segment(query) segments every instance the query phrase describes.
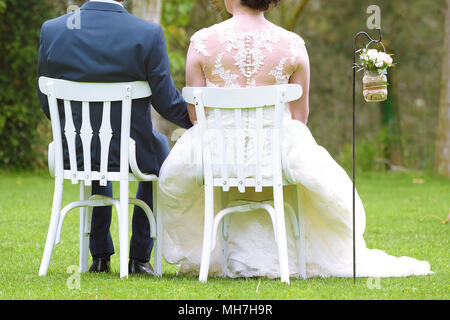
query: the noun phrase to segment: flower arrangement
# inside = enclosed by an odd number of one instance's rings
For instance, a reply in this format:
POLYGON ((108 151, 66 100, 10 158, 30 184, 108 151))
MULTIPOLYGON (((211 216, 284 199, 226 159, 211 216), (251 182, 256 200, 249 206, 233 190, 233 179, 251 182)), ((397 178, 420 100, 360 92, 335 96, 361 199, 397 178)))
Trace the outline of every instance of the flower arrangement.
POLYGON ((377 102, 387 100, 387 86, 389 85, 387 81, 387 69, 394 66, 392 57, 387 53, 373 49, 364 48, 360 50, 359 63, 354 67, 359 67, 359 71, 364 70, 363 87, 363 93, 364 97, 367 102, 377 102))
POLYGON ((386 52, 379 51, 375 49, 369 49, 365 48, 361 50, 360 59, 360 65, 359 65, 362 69, 370 71, 377 72, 381 75, 387 75, 387 68, 393 66, 393 60, 391 55, 384 53, 386 52))

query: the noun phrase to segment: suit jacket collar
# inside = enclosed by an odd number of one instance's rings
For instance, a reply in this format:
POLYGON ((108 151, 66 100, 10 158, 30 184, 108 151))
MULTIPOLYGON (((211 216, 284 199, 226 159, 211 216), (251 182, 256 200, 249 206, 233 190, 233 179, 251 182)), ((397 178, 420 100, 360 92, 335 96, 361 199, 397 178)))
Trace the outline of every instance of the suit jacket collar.
POLYGON ((123 7, 119 5, 112 3, 102 2, 92 1, 88 1, 79 9, 84 10, 90 10, 107 11, 122 12, 127 13, 127 10, 123 7))

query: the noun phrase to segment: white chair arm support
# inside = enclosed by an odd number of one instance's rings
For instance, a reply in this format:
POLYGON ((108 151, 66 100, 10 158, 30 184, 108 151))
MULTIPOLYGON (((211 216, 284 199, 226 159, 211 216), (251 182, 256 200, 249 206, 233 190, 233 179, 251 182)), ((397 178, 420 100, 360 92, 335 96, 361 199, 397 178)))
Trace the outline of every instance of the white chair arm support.
MULTIPOLYGON (((293 231, 295 239, 299 239, 300 235, 300 232, 297 220, 297 216, 294 210, 291 205, 285 202, 284 205, 284 209, 286 210, 289 215, 292 223, 293 231)), ((274 201, 265 201, 263 202, 273 206, 274 205, 274 201)))
MULTIPOLYGON (((216 233, 219 224, 222 219, 226 216, 233 213, 242 212, 249 212, 258 209, 263 209, 267 211, 272 219, 273 223, 276 221, 275 216, 275 212, 273 208, 274 202, 272 201, 265 201, 261 203, 249 201, 238 200, 229 204, 229 207, 222 210, 217 214, 214 220, 214 229, 212 245, 211 251, 215 247, 216 243, 216 233)), ((300 231, 298 226, 296 213, 292 207, 288 203, 284 203, 284 207, 290 217, 292 223, 293 231, 295 239, 299 239, 300 235, 300 231)), ((277 232, 274 224, 274 233, 275 235, 277 232)))
POLYGON ((54 143, 53 141, 49 144, 48 149, 48 165, 49 173, 51 177, 55 177, 55 160, 54 147, 54 143))
POLYGON ((111 198, 103 197, 95 199, 91 197, 91 200, 82 200, 73 202, 64 207, 61 211, 61 215, 59 221, 56 235, 55 244, 56 246, 60 242, 62 227, 65 218, 68 212, 76 208, 83 207, 97 207, 113 205, 115 206, 117 211, 119 211, 120 203, 119 201, 111 198))
MULTIPOLYGON (((76 201, 71 203, 64 207, 61 211, 61 216, 58 224, 57 233, 55 244, 56 245, 60 242, 61 236, 62 226, 65 218, 68 212, 76 208, 83 207, 97 207, 114 205, 118 213, 120 209, 120 200, 100 195, 93 195, 87 200, 76 201)), ((150 208, 146 204, 146 203, 138 199, 130 198, 129 200, 129 204, 138 205, 145 213, 149 221, 150 227, 150 237, 156 240, 156 222, 153 214, 150 208)), ((118 216, 120 220, 120 215, 118 215, 118 216)))
POLYGON ((157 239, 156 230, 156 221, 152 211, 148 205, 143 201, 135 198, 129 198, 129 203, 137 206, 141 208, 145 213, 146 214, 149 221, 150 227, 150 237, 155 240, 157 239))
MULTIPOLYGON (((266 211, 270 215, 274 229, 274 234, 277 235, 276 225, 275 227, 276 222, 275 211, 271 205, 264 203, 249 202, 246 204, 240 205, 226 208, 217 213, 214 219, 212 241, 210 250, 212 251, 216 245, 216 241, 218 227, 221 220, 227 215, 235 213, 245 213, 253 211, 258 209, 262 209, 266 211)), ((243 203, 239 201, 235 203, 243 203)))
MULTIPOLYGON (((150 227, 150 237, 156 240, 156 221, 152 211, 148 205, 143 201, 135 198, 129 198, 129 204, 138 206, 139 207, 145 212, 149 221, 150 227)), ((120 203, 120 199, 116 199, 101 195, 93 195, 88 199, 91 200, 102 200, 109 201, 112 203, 117 203, 116 208, 120 203)))
POLYGON ((148 175, 141 172, 141 171, 138 167, 136 157, 136 146, 135 141, 131 138, 129 138, 129 162, 131 170, 133 174, 138 180, 143 181, 155 181, 159 178, 156 175, 152 174, 148 175))

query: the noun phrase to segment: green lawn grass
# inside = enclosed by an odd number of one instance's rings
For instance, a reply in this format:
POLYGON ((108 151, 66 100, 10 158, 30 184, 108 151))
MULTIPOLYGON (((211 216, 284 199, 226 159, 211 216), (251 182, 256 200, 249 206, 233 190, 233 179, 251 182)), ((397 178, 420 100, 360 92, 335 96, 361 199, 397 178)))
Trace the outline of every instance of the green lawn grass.
MULTIPOLYGON (((0 299, 202 299, 385 299, 449 299, 450 278, 449 223, 444 223, 450 212, 450 180, 430 174, 420 173, 366 173, 357 175, 357 187, 366 209, 367 223, 365 237, 368 248, 377 248, 397 256, 409 256, 430 262, 434 275, 399 278, 386 278, 376 279, 358 278, 355 286, 350 278, 315 278, 304 280, 292 279, 289 286, 281 283, 278 279, 257 278, 253 279, 233 279, 209 278, 206 284, 199 283, 197 277, 176 275, 177 267, 163 263, 163 278, 146 278, 139 276, 131 276, 127 279, 119 279, 118 235, 117 216, 113 216, 112 234, 117 252, 111 260, 112 273, 108 274, 93 274, 85 273, 80 276, 79 288, 74 288, 72 280, 78 275, 67 272, 70 267, 78 264, 79 243, 78 238, 79 218, 78 211, 70 212, 64 224, 61 243, 55 247, 47 276, 39 278, 38 273, 50 216, 54 181, 44 172, 34 173, 0 173, 0 299)), ((77 198, 78 187, 66 181, 63 205, 77 198)), ((138 187, 133 185, 132 192, 138 187)))

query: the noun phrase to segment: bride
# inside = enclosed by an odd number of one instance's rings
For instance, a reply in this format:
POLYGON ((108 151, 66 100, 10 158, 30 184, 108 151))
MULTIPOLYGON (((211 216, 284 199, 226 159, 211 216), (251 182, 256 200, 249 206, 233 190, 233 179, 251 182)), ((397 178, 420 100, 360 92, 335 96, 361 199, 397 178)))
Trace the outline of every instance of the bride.
MULTIPOLYGON (((290 104, 284 115, 283 147, 287 155, 288 167, 293 178, 304 190, 306 250, 306 277, 322 276, 351 277, 353 273, 352 210, 352 183, 345 171, 338 165, 324 148, 316 144, 307 126, 309 109, 308 100, 310 73, 308 55, 302 38, 271 23, 264 16, 264 11, 281 0, 225 0, 227 10, 233 15, 231 19, 199 31, 192 36, 187 58, 187 87, 248 87, 292 83, 301 85, 304 93, 300 99, 290 104)), ((198 126, 194 126, 179 139, 160 170, 160 187, 158 191, 158 212, 162 218, 164 231, 163 244, 163 255, 168 262, 180 266, 179 272, 198 274, 201 260, 203 235, 204 191, 196 182, 195 163, 190 155, 198 143, 198 126)), ((272 278, 279 277, 278 253, 269 216, 256 211, 248 214, 235 214, 230 217, 227 257, 227 275, 231 277, 265 276, 272 278)), ((363 236, 365 225, 365 214, 362 201, 356 196, 356 211, 357 277, 396 277, 412 275, 424 275, 432 273, 428 262, 406 257, 394 257, 380 250, 367 248, 363 236)), ((290 276, 297 276, 297 251, 290 220, 286 218, 289 264, 290 276)), ((220 275, 222 271, 220 241, 211 255, 209 275, 220 275)), ((270 200, 271 190, 256 193, 247 189, 244 197, 251 200, 270 200)), ((223 112, 223 125, 233 129, 233 114, 223 112)), ((242 199, 242 195, 232 189, 229 193, 229 200, 242 199)), ((249 129, 254 121, 254 115, 249 109, 246 124, 249 129)), ((191 121, 195 123, 196 119, 195 111, 191 105, 190 112, 191 121)), ((265 114, 264 122, 272 120, 271 114, 265 114)), ((291 201, 289 194, 285 189, 285 201, 291 201)), ((265 146, 269 151, 271 142, 267 139, 265 146)), ((246 152, 251 153, 254 149, 247 147, 246 152)))

